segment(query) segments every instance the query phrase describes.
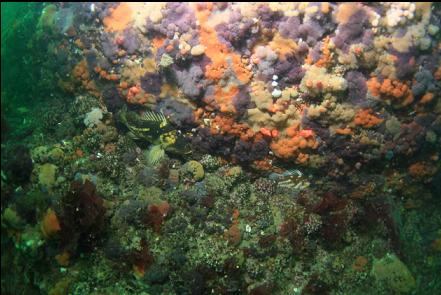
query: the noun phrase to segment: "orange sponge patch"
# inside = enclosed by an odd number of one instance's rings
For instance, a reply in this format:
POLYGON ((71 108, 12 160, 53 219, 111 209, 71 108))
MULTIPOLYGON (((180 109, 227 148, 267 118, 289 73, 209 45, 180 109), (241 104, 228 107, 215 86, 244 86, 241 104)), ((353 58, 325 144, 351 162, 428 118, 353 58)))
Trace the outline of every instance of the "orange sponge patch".
POLYGON ((378 125, 382 123, 384 119, 379 118, 372 114, 372 110, 370 109, 362 109, 357 112, 357 113, 354 119, 355 124, 366 128, 370 128, 378 125))
POLYGON ((48 237, 52 236, 61 230, 61 227, 59 221, 55 212, 53 209, 49 208, 46 212, 41 223, 41 230, 44 236, 48 237))
POLYGON ((103 21, 104 26, 106 31, 115 32, 123 31, 129 24, 132 20, 132 11, 128 3, 122 2, 111 12, 110 16, 105 17, 103 21))

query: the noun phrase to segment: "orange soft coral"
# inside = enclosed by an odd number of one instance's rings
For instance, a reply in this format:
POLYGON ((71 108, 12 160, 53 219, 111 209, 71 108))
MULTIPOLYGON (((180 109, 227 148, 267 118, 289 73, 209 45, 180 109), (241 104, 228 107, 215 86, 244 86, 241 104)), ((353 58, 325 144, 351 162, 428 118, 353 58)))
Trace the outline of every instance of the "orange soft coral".
POLYGON ((119 75, 113 73, 111 74, 106 71, 100 67, 98 66, 97 65, 94 69, 94 70, 100 77, 101 78, 107 80, 114 81, 118 81, 120 77, 119 76, 119 75))
POLYGON ((315 63, 316 66, 321 67, 326 67, 330 64, 332 59, 330 47, 330 38, 328 35, 325 39, 324 37, 322 48, 322 55, 320 59, 315 63))
POLYGON ((145 105, 149 103, 154 103, 155 99, 154 95, 145 92, 139 85, 136 85, 129 88, 128 87, 126 98, 127 102, 132 104, 145 105))
POLYGON ((254 132, 250 129, 248 125, 243 123, 240 124, 235 122, 233 118, 222 116, 216 116, 211 123, 211 134, 225 134, 232 135, 238 137, 243 141, 247 141, 251 140, 254 136, 254 132))
POLYGON ((408 105, 413 102, 413 95, 411 90, 409 86, 405 83, 403 83, 398 80, 385 79, 381 83, 376 77, 372 77, 367 83, 368 88, 372 96, 380 98, 391 102, 394 104, 404 106, 408 105))
POLYGON ((128 3, 122 2, 117 7, 112 10, 110 15, 104 18, 103 23, 106 31, 113 32, 119 32, 124 30, 132 20, 132 10, 129 5, 128 3))
POLYGON ((436 173, 438 169, 434 166, 428 163, 424 162, 417 162, 408 167, 408 171, 411 176, 415 178, 420 180, 425 179, 432 176, 436 173))
POLYGON ((82 85, 82 87, 92 95, 96 97, 100 97, 100 93, 94 81, 90 80, 90 75, 88 69, 88 65, 85 59, 76 64, 72 71, 72 74, 75 80, 82 85))
POLYGON ((350 19, 358 10, 362 8, 362 4, 352 3, 343 3, 338 6, 338 9, 335 15, 336 20, 339 24, 343 24, 347 23, 350 19))
POLYGON ((274 169, 274 167, 272 164, 271 160, 267 158, 261 160, 257 160, 253 161, 252 166, 254 169, 262 171, 270 171, 274 169))
POLYGON ((337 128, 336 130, 335 128, 335 133, 341 135, 351 135, 353 133, 351 129, 349 128, 337 128))
POLYGON ((236 111, 233 104, 232 103, 232 99, 239 93, 239 89, 237 86, 233 85, 228 85, 224 87, 221 87, 217 85, 215 86, 214 97, 215 101, 218 105, 221 112, 228 113, 235 113, 236 111))
POLYGON ((360 109, 357 113, 354 119, 354 123, 365 128, 370 128, 378 125, 382 123, 384 119, 379 118, 372 114, 372 110, 370 109, 360 109))
POLYGON ((248 83, 251 77, 251 73, 245 66, 239 54, 237 54, 230 51, 227 46, 218 40, 216 31, 208 23, 208 18, 211 12, 210 9, 210 4, 205 10, 201 9, 196 9, 196 16, 200 24, 199 37, 200 43, 206 47, 205 51, 205 55, 210 58, 211 64, 206 66, 205 77, 216 82, 223 77, 227 69, 231 66, 237 79, 243 84, 248 83))
POLYGON ((303 163, 308 160, 308 155, 304 153, 300 152, 300 150, 310 149, 314 149, 318 147, 318 143, 315 139, 315 135, 313 131, 309 129, 305 129, 299 130, 299 124, 294 124, 285 130, 285 136, 271 142, 270 146, 272 151, 277 157, 285 159, 296 158, 298 162, 303 163))
POLYGON ((423 95, 419 102, 421 104, 426 104, 432 101, 434 97, 434 94, 430 92, 427 92, 427 93, 423 95))
POLYGON ((55 212, 55 211, 50 208, 48 208, 41 222, 40 227, 42 232, 45 237, 50 237, 52 236, 61 230, 61 227, 57 216, 55 212))
POLYGON ((276 52, 280 60, 285 60, 289 57, 294 55, 297 51, 298 47, 297 43, 291 39, 285 38, 283 38, 278 32, 274 37, 272 41, 268 44, 271 49, 275 52, 276 52))

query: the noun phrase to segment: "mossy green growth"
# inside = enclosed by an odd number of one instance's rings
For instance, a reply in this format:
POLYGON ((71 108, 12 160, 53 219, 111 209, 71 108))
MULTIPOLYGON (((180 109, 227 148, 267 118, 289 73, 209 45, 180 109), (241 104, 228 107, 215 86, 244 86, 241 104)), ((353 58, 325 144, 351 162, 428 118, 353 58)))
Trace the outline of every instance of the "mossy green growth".
POLYGON ((38 163, 46 162, 48 160, 48 156, 49 148, 46 146, 38 146, 31 151, 31 156, 34 161, 38 163))
POLYGON ((9 207, 4 210, 4 211, 1 218, 2 226, 10 227, 15 229, 19 228, 23 225, 23 221, 21 217, 19 216, 15 210, 9 207))
POLYGON ((225 171, 225 175, 232 181, 240 180, 240 179, 244 177, 244 173, 242 168, 239 166, 232 166, 234 167, 230 167, 225 171))
POLYGON ((180 170, 180 174, 183 179, 186 179, 194 181, 201 181, 204 177, 205 173, 202 164, 194 160, 191 160, 186 163, 182 166, 180 170))
POLYGON ((405 264, 394 254, 387 253, 383 258, 378 260, 374 260, 372 268, 372 275, 380 282, 397 293, 409 293, 416 287, 416 283, 414 278, 409 270, 405 264))
POLYGON ((225 180, 217 175, 213 174, 210 174, 206 176, 205 181, 205 185, 207 190, 210 194, 217 195, 222 195, 226 193, 228 189, 228 185, 225 180))
POLYGON ((38 183, 43 186, 49 189, 53 187, 55 185, 56 179, 57 166, 54 165, 49 163, 45 163, 47 164, 40 165, 38 168, 38 183))
POLYGON ((57 162, 63 161, 63 160, 65 156, 64 151, 59 147, 54 147, 49 153, 49 158, 54 161, 57 162))
POLYGON ((163 193, 163 192, 160 188, 156 187, 150 187, 146 188, 142 188, 139 193, 137 197, 137 199, 141 201, 145 201, 150 204, 154 203, 158 203, 163 201, 162 197, 163 193))

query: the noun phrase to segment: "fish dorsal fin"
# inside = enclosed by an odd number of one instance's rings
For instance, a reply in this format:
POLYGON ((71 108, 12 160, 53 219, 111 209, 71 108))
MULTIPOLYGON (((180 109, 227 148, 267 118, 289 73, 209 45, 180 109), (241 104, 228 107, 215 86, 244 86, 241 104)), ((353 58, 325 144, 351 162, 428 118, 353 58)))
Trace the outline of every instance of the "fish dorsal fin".
POLYGON ((160 123, 168 121, 167 120, 164 114, 160 112, 150 111, 152 110, 146 110, 142 116, 142 119, 148 121, 156 122, 160 123))

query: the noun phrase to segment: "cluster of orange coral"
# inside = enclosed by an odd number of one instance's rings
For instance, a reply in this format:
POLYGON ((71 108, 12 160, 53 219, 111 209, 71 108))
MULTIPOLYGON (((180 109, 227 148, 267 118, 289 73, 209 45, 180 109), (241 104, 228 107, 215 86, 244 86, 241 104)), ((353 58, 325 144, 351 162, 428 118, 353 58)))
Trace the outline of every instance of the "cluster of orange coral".
POLYGON ((372 109, 360 109, 357 113, 354 119, 355 126, 356 125, 361 126, 365 128, 370 128, 376 126, 380 124, 384 121, 383 119, 379 118, 372 114, 372 109))
POLYGON ((432 101, 434 97, 434 94, 430 92, 427 92, 427 93, 423 95, 419 102, 420 104, 424 104, 428 103, 432 101))
POLYGON ((99 74, 100 78, 107 80, 114 81, 118 81, 120 77, 118 76, 120 75, 114 74, 115 73, 110 74, 106 71, 100 67, 98 66, 97 65, 94 69, 97 74, 99 74))
POLYGON ((100 97, 100 92, 97 87, 94 81, 90 79, 87 62, 84 59, 78 63, 72 70, 72 74, 76 81, 80 82, 83 88, 91 94, 96 97, 100 97))
POLYGON ((359 10, 363 8, 362 4, 356 3, 352 3, 348 2, 350 3, 344 3, 339 5, 336 13, 335 16, 336 21, 340 24, 344 24, 348 22, 353 15, 359 10))
POLYGON ((233 98, 239 93, 239 88, 234 85, 230 85, 223 87, 216 85, 214 93, 214 98, 216 102, 219 106, 221 112, 228 113, 235 113, 236 111, 233 104, 231 103, 233 98))
POLYGON ((40 227, 42 232, 45 237, 50 237, 52 236, 61 230, 61 227, 57 216, 54 210, 50 208, 48 208, 41 222, 40 227))
POLYGON ((255 169, 262 171, 269 171, 274 169, 274 167, 271 160, 267 158, 260 160, 256 160, 252 163, 252 167, 255 169))
POLYGON ((248 83, 252 73, 246 68, 239 54, 230 52, 227 46, 218 40, 216 30, 208 24, 208 19, 211 13, 213 7, 213 3, 207 3, 205 9, 199 6, 196 10, 196 16, 200 24, 199 39, 201 44, 205 46, 205 55, 211 59, 211 64, 207 65, 205 74, 207 78, 215 81, 223 77, 224 73, 229 67, 230 62, 237 79, 244 84, 248 83))
POLYGON ((320 59, 315 63, 316 66, 321 67, 326 67, 330 64, 332 59, 330 47, 330 37, 328 36, 323 40, 322 51, 322 55, 320 59))
POLYGON ((121 2, 116 8, 112 9, 111 10, 111 14, 103 19, 103 23, 106 31, 115 32, 124 30, 132 20, 132 10, 129 5, 129 4, 125 2, 121 2))
POLYGON ((289 57, 294 55, 297 51, 298 47, 297 43, 293 40, 288 38, 283 38, 278 32, 269 43, 269 47, 275 52, 276 52, 280 60, 285 60, 289 57))
POLYGON ((138 84, 127 89, 125 97, 126 97, 127 102, 133 104, 144 105, 148 103, 149 102, 153 102, 155 98, 152 94, 146 93, 138 84))
POLYGON ((272 151, 277 157, 285 159, 296 158, 299 163, 305 163, 308 159, 308 155, 299 151, 302 149, 314 149, 318 147, 318 143, 315 139, 315 136, 313 131, 309 129, 299 129, 299 124, 294 124, 285 130, 286 136, 276 140, 272 141, 270 145, 272 151))
POLYGON ((418 179, 424 179, 428 177, 432 176, 437 172, 437 168, 430 164, 425 162, 417 162, 408 167, 408 171, 411 176, 418 179))
POLYGON ((217 115, 211 122, 211 130, 210 128, 212 134, 226 134, 235 136, 239 138, 244 141, 248 141, 253 138, 255 134, 252 129, 250 129, 248 125, 244 123, 239 123, 235 122, 234 118, 222 116, 217 115))
POLYGON ((339 128, 335 129, 335 133, 341 135, 351 135, 353 133, 351 129, 346 127, 347 128, 339 128))
POLYGON ((398 102, 399 105, 404 106, 408 105, 413 102, 413 95, 411 90, 409 86, 405 83, 403 83, 398 80, 384 79, 382 83, 376 78, 378 77, 374 77, 367 81, 367 85, 370 92, 374 97, 380 97, 383 99, 391 100, 393 103, 398 102))

